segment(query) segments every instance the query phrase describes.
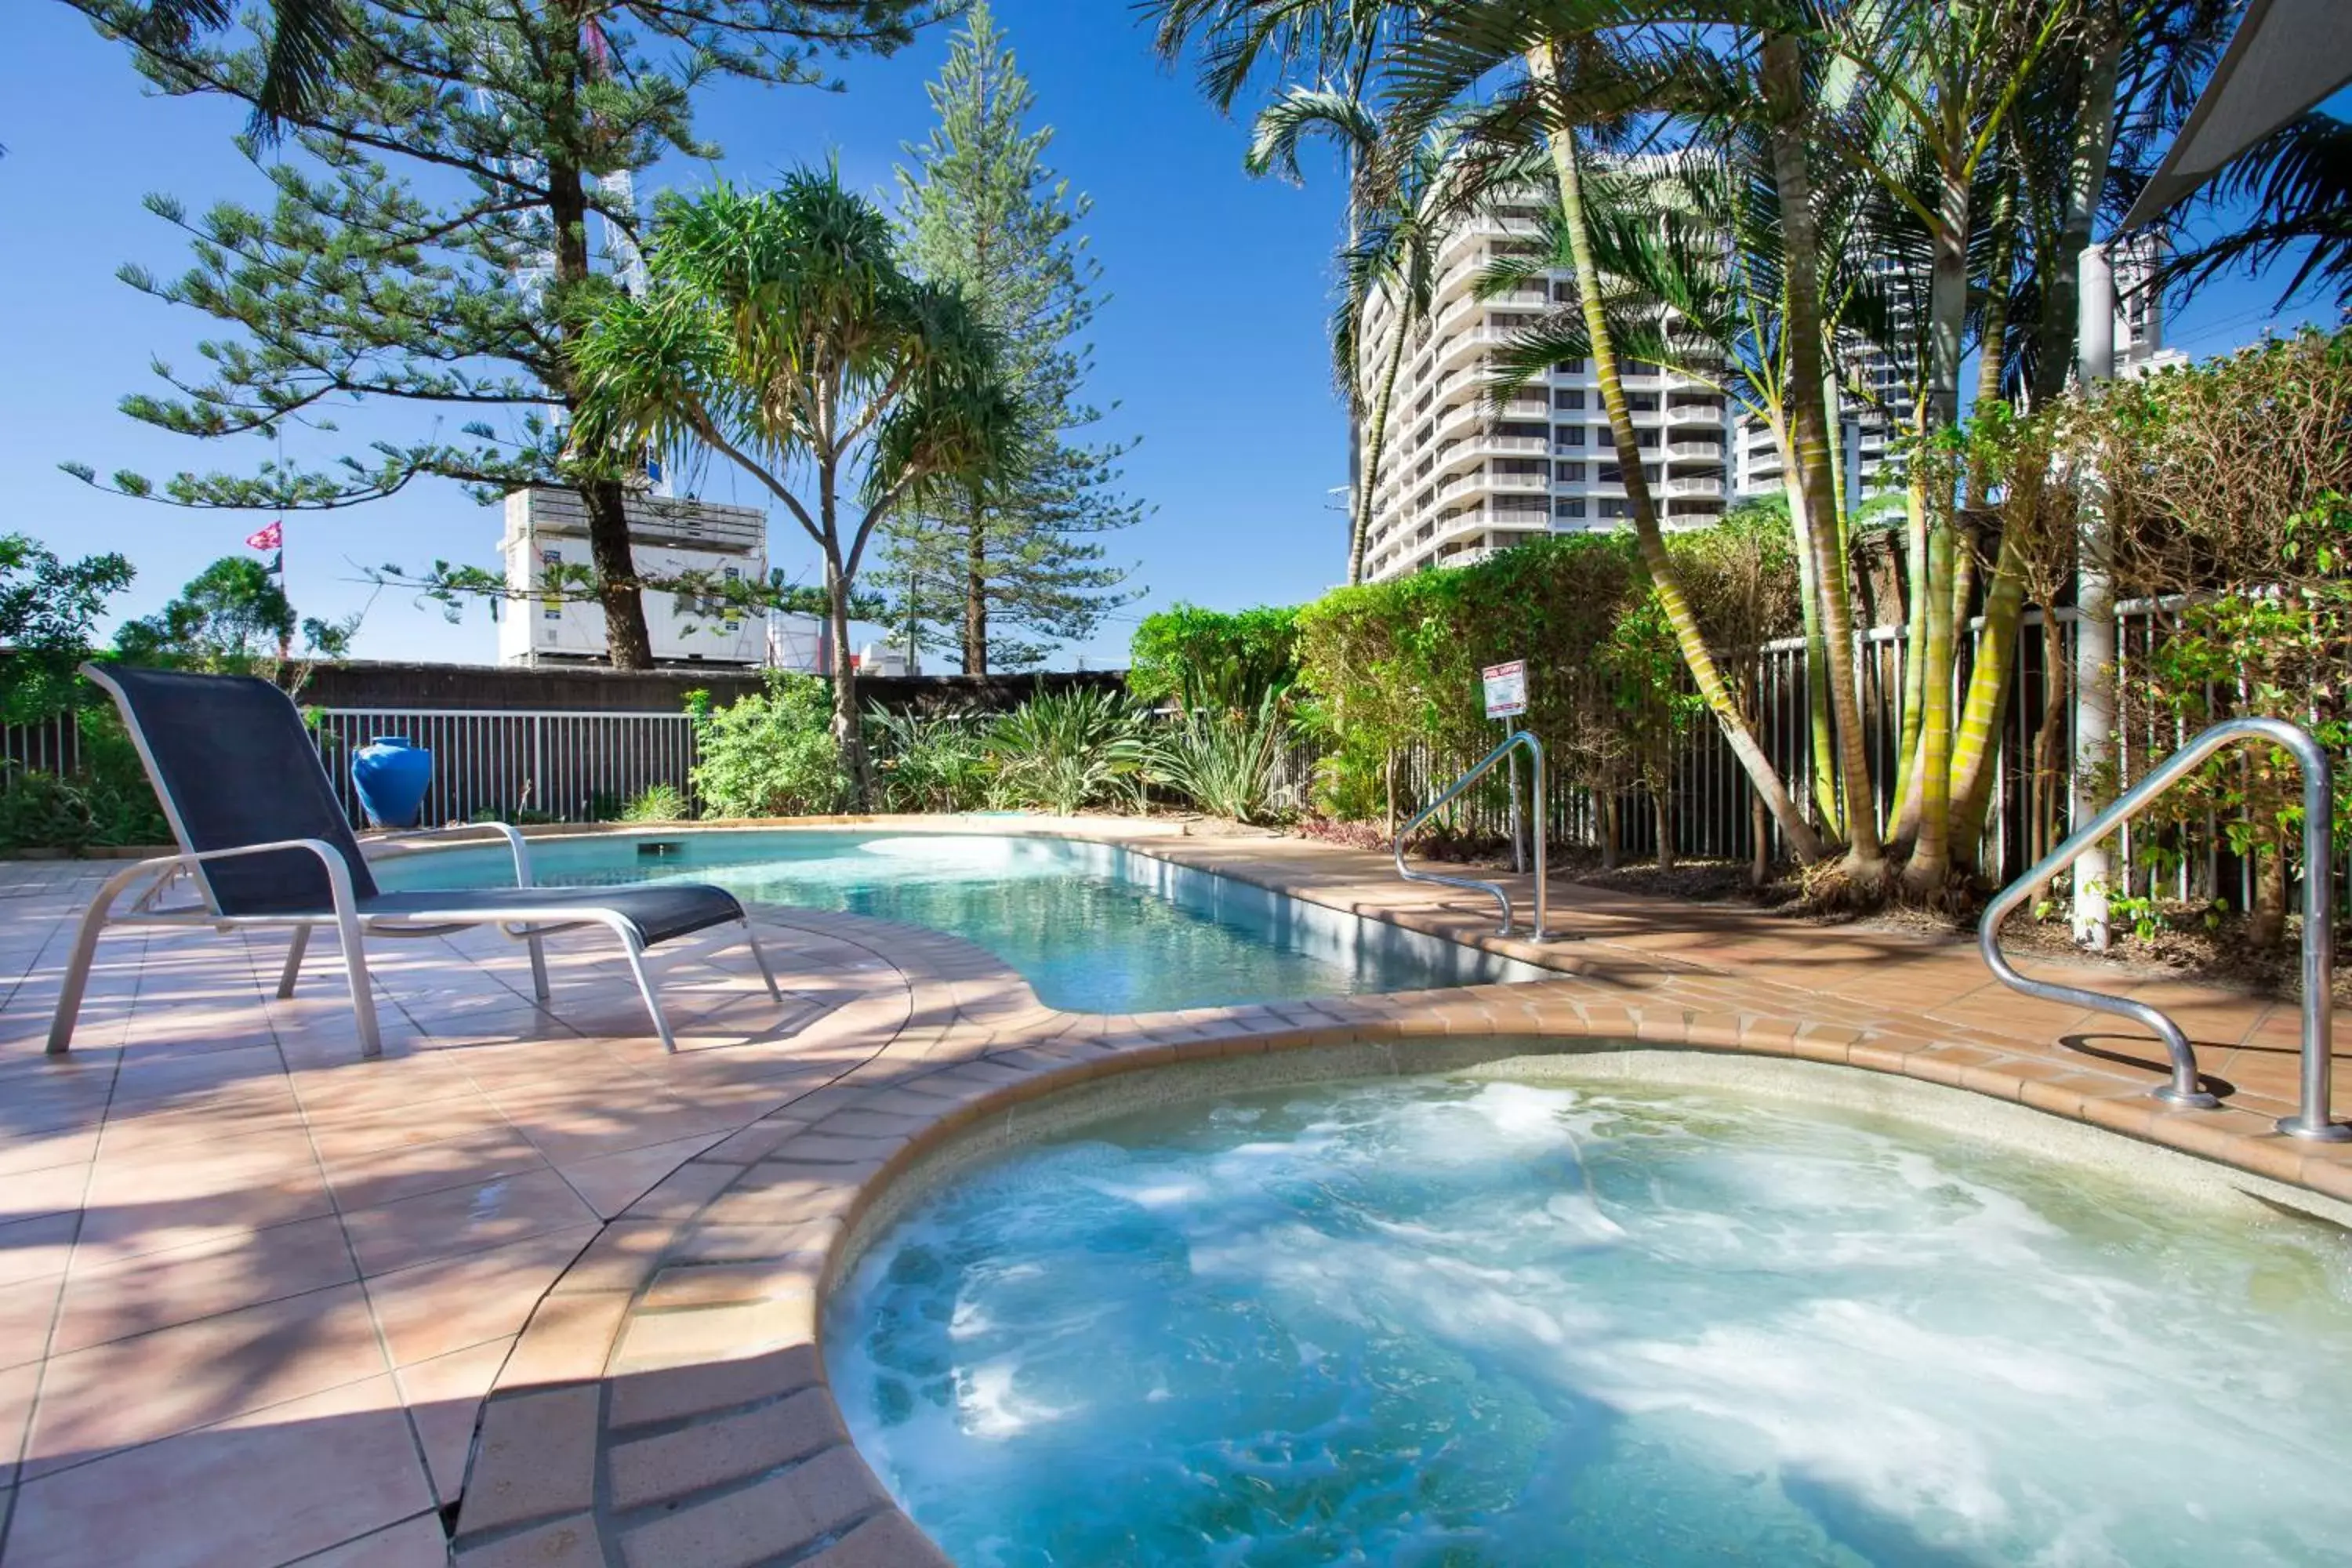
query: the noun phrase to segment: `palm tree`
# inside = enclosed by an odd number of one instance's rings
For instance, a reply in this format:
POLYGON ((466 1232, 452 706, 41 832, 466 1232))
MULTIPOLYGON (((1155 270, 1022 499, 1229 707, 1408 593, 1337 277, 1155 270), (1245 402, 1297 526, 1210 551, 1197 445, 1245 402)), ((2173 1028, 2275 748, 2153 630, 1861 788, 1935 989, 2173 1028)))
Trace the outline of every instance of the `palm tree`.
POLYGON ((1586 200, 1590 142, 1623 136, 1643 115, 1672 108, 1718 110, 1732 98, 1719 59, 1704 43, 1677 29, 1622 31, 1622 23, 1643 8, 1630 3, 1546 5, 1544 26, 1519 15, 1528 0, 1503 0, 1503 4, 1454 6, 1432 15, 1399 66, 1401 112, 1409 125, 1451 117, 1472 153, 1462 162, 1467 187, 1523 179, 1528 154, 1539 152, 1549 165, 1596 382, 1610 423, 1639 553, 1697 691, 1797 858, 1811 865, 1823 855, 1821 839, 1793 802, 1722 675, 1665 547, 1622 379, 1608 291, 1593 238, 1597 215, 1586 200), (1557 41, 1550 27, 1573 19, 1592 24, 1557 41))
POLYGON ((657 210, 647 295, 609 297, 583 332, 575 354, 582 396, 572 443, 582 455, 707 448, 729 458, 772 494, 821 550, 835 660, 833 727, 858 810, 871 799, 871 776, 861 738, 847 630, 854 586, 868 541, 894 510, 934 487, 993 473, 1020 433, 1020 408, 1003 381, 997 342, 958 290, 914 281, 898 264, 887 217, 827 173, 790 173, 775 191, 747 194, 723 184, 693 200, 668 199, 657 210))
MULTIPOLYGON (((282 122, 316 106, 332 84, 336 72, 362 36, 345 19, 337 0, 270 0, 271 24, 264 79, 257 95, 252 131, 266 139, 274 136, 282 122)), ((152 40, 166 50, 183 47, 198 34, 226 30, 238 21, 239 8, 234 0, 148 0, 142 14, 130 7, 130 37, 135 41, 152 40)))

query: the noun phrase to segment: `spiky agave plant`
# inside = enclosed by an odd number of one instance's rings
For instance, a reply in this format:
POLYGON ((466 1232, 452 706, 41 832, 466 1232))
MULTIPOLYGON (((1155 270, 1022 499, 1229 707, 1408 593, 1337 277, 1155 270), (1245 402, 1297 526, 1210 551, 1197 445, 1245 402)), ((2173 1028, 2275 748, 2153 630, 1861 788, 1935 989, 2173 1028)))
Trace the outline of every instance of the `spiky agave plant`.
POLYGON ((881 793, 885 808, 897 812, 961 812, 981 809, 988 804, 997 771, 983 718, 965 711, 929 715, 887 712, 877 706, 868 712, 869 747, 878 758, 881 793))
POLYGON ((1004 805, 1040 807, 1070 816, 1091 805, 1132 804, 1146 758, 1148 717, 1123 696, 1095 688, 1037 695, 995 722, 985 742, 997 770, 992 799, 1004 805))
POLYGON ((1267 822, 1284 815, 1292 807, 1280 787, 1279 768, 1293 726, 1283 693, 1268 689, 1254 710, 1194 710, 1151 737, 1145 770, 1147 782, 1180 794, 1204 812, 1246 823, 1267 822))

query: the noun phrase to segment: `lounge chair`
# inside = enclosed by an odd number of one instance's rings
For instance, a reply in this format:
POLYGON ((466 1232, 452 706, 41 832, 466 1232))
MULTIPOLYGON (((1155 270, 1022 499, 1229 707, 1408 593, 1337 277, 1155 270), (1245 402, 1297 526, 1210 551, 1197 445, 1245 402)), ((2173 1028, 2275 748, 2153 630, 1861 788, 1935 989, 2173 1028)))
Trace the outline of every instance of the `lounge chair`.
POLYGON ((390 892, 379 889, 298 710, 285 694, 266 680, 91 665, 82 673, 113 696, 173 832, 181 853, 136 862, 108 879, 82 921, 47 1046, 52 1056, 68 1051, 99 937, 108 925, 292 929, 292 941, 276 994, 291 996, 312 929, 332 925, 338 934, 364 1058, 381 1054, 381 1039, 362 938, 433 936, 488 924, 529 946, 535 993, 543 1004, 550 994, 541 938, 553 931, 600 924, 618 937, 659 1037, 668 1051, 677 1048, 646 963, 646 949, 711 928, 738 923, 770 992, 781 1005, 781 993, 740 900, 718 886, 683 883, 590 888, 536 889, 525 841, 512 826, 486 823, 444 832, 492 831, 505 837, 517 876, 515 888, 390 892), (203 903, 160 908, 159 898, 183 875, 193 883, 203 903), (118 900, 142 879, 152 880, 125 912, 113 912, 118 900))

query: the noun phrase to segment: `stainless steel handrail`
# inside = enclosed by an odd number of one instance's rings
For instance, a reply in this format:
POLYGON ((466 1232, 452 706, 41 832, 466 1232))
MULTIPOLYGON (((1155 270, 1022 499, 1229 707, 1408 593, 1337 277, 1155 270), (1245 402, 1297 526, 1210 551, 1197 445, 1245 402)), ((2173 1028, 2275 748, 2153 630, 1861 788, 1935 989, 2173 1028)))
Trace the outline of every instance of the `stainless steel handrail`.
POLYGON ((2297 1114, 2276 1121, 2279 1132, 2313 1141, 2352 1142, 2352 1127, 2331 1120, 2333 940, 2330 921, 2332 903, 2332 770, 2328 755, 2315 738, 2297 726, 2272 718, 2242 718, 2224 721, 2202 731, 1992 900, 1979 924, 1979 950, 1997 979, 2020 993, 2129 1017, 2156 1032, 2169 1053, 2173 1077, 2153 1093, 2169 1104, 2207 1110, 2220 1102, 2200 1084, 2193 1045, 2166 1014, 2144 1003, 2086 989, 2032 980, 2014 970, 1999 951, 1998 935, 2001 921, 2036 889, 2224 746, 2242 740, 2258 740, 2281 747, 2295 756, 2302 773, 2304 803, 2304 925, 2302 942, 2301 1100, 2297 1114))
POLYGON ((1544 755, 1540 742, 1530 731, 1515 731, 1406 824, 1394 839, 1393 857, 1398 875, 1405 880, 1456 887, 1495 897, 1503 915, 1499 934, 1507 937, 1514 931, 1510 897, 1499 882, 1412 870, 1405 863, 1404 844, 1412 834, 1516 748, 1527 750, 1533 762, 1532 802, 1534 824, 1534 921, 1531 941, 1548 941, 1546 829, 1548 823, 1544 755))

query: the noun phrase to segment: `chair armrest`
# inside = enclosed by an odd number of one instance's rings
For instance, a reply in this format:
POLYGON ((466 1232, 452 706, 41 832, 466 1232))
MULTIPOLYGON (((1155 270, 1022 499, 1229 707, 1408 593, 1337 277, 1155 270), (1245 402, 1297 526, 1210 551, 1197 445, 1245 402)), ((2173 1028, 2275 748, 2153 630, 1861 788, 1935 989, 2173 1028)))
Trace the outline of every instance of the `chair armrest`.
POLYGON ((402 845, 466 834, 494 833, 503 837, 512 856, 518 888, 535 887, 534 878, 526 841, 517 826, 500 822, 481 822, 454 825, 438 828, 398 830, 373 837, 364 842, 381 844, 402 845))
POLYGON ((144 874, 174 868, 192 869, 203 863, 245 856, 303 849, 319 857, 329 878, 332 905, 338 917, 356 918, 356 901, 347 860, 338 847, 318 838, 299 838, 192 852, 183 852, 133 862, 103 882, 95 901, 109 907, 123 889, 144 874))

